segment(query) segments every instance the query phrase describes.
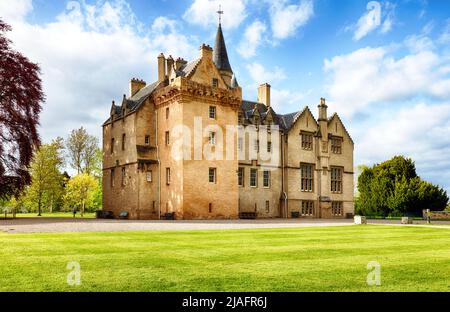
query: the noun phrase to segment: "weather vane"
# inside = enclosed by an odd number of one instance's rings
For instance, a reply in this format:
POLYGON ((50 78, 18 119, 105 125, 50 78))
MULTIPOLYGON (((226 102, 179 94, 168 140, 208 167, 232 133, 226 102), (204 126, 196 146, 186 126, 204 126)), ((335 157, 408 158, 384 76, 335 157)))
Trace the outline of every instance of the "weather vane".
POLYGON ((219 5, 219 10, 216 12, 219 16, 219 24, 221 24, 221 15, 225 14, 224 13, 222 9, 221 10, 221 5, 219 5))

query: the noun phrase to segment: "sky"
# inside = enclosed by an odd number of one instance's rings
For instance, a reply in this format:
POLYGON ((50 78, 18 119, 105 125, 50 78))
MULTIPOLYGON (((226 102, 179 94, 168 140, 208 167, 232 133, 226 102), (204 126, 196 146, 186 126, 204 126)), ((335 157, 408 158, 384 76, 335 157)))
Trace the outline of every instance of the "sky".
POLYGON ((220 4, 223 10, 222 25, 232 68, 247 100, 256 100, 256 90, 259 83, 271 83, 273 108, 279 113, 288 113, 300 110, 307 104, 315 115, 321 96, 327 99, 330 114, 337 111, 355 142, 355 167, 361 164, 372 165, 400 154, 415 160, 418 173, 423 178, 450 190, 450 0, 394 0, 390 1, 336 0, 91 0, 72 1, 58 0, 0 0, 0 17, 14 28, 8 35, 13 40, 15 48, 40 65, 46 99, 41 117, 40 135, 45 143, 58 136, 66 137, 71 130, 83 126, 100 139, 102 122, 108 118, 112 99, 119 102, 128 89, 129 79, 136 77, 151 83, 157 79, 156 58, 159 53, 192 60, 198 57, 198 48, 203 42, 213 46, 218 20, 216 12, 220 4))

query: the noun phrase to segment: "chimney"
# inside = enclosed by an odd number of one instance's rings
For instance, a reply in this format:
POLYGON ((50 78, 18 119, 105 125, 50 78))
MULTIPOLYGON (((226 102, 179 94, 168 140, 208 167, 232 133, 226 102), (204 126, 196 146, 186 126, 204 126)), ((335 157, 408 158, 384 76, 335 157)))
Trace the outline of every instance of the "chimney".
POLYGON ((158 82, 164 81, 166 77, 165 58, 162 52, 158 57, 157 59, 158 61, 158 82))
POLYGON ((175 62, 175 69, 178 70, 183 66, 187 64, 187 61, 186 61, 182 58, 179 57, 175 62))
POLYGON ((270 90, 271 86, 267 83, 263 83, 265 84, 261 84, 258 88, 258 102, 265 104, 268 107, 270 107, 270 90))
POLYGON ((320 104, 318 105, 319 111, 319 117, 318 121, 327 121, 327 107, 325 98, 321 98, 320 100, 320 104))
POLYGON ((169 57, 168 57, 166 62, 167 66, 167 77, 169 77, 169 79, 171 75, 173 70, 174 61, 172 56, 170 54, 169 57))
POLYGON ((136 93, 144 87, 146 86, 146 82, 142 80, 134 78, 132 79, 131 79, 129 87, 130 91, 130 97, 134 96, 136 93))
POLYGON ((212 60, 213 54, 213 50, 209 45, 203 44, 202 45, 200 48, 200 57, 203 58, 212 60))
POLYGON ((328 140, 328 130, 327 111, 327 107, 325 98, 321 98, 320 100, 320 104, 318 105, 319 111, 319 117, 318 122, 319 120, 319 126, 322 138, 322 141, 327 142, 328 140))

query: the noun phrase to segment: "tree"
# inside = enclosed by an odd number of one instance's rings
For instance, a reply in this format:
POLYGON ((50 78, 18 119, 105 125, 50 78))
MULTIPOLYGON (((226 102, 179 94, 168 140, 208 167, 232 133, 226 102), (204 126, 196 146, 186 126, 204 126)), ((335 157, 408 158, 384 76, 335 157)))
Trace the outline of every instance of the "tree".
POLYGON ((90 174, 94 169, 97 164, 97 154, 99 149, 98 144, 98 140, 95 136, 89 135, 85 129, 82 127, 72 131, 68 138, 66 140, 66 147, 70 163, 73 169, 77 170, 77 174, 84 173, 90 174))
POLYGON ((77 207, 80 209, 81 216, 83 216, 85 211, 86 207, 91 207, 94 205, 95 197, 97 191, 99 187, 99 184, 96 178, 90 175, 84 173, 74 177, 67 183, 66 188, 66 193, 64 196, 67 205, 77 207))
POLYGON ((4 34, 12 28, 0 19, 0 196, 5 196, 12 193, 17 193, 30 182, 30 176, 28 170, 32 157, 34 148, 40 144, 37 128, 39 123, 39 114, 41 110, 41 104, 44 100, 44 94, 42 90, 42 83, 40 77, 40 69, 38 65, 31 62, 24 56, 10 47, 11 42, 4 34))
POLYGON ((58 197, 61 197, 63 188, 63 175, 60 171, 64 164, 64 160, 62 156, 62 139, 59 138, 50 144, 43 144, 34 154, 30 170, 31 174, 31 184, 26 193, 27 198, 31 201, 37 203, 38 211, 38 216, 41 216, 43 202, 45 201, 53 207, 54 204, 58 197))
POLYGON ((359 194, 356 204, 356 212, 360 214, 382 216, 411 214, 420 215, 423 209, 438 210, 444 210, 448 202, 448 197, 445 190, 437 186, 423 180, 417 175, 414 162, 410 159, 402 156, 397 156, 389 160, 371 167, 360 167, 361 173, 358 178, 358 188, 359 194))

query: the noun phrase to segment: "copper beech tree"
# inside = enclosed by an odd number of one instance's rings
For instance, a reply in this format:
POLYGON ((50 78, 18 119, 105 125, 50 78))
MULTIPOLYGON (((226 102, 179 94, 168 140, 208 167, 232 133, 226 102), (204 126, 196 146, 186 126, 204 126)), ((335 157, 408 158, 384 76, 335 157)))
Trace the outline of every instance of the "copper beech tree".
POLYGON ((40 140, 37 129, 39 122, 39 114, 41 110, 41 104, 44 100, 44 94, 42 90, 42 83, 40 77, 40 69, 38 65, 29 61, 25 56, 11 48, 11 42, 6 36, 6 32, 11 30, 11 27, 0 19, 0 198, 21 190, 26 184, 30 183, 29 165, 33 154, 33 149, 39 146, 40 140))

